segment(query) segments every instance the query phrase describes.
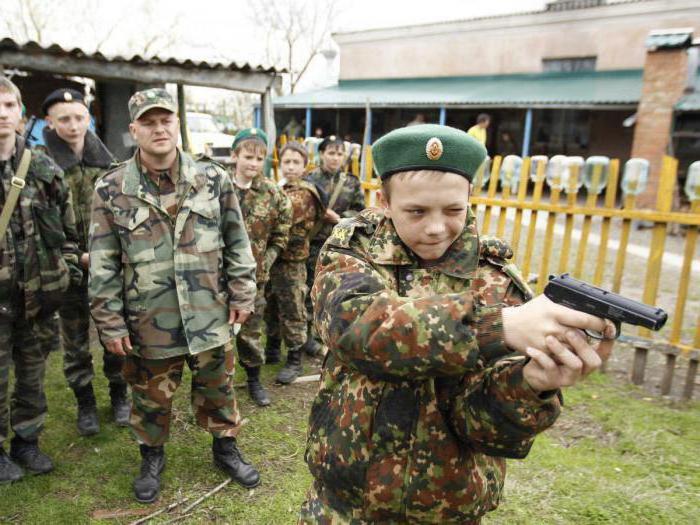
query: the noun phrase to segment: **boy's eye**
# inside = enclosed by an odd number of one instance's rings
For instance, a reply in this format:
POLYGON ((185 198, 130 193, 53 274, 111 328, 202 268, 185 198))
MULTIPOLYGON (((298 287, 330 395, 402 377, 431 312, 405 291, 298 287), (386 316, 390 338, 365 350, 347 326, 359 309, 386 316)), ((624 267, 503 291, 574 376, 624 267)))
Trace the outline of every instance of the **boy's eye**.
POLYGON ((417 215, 422 215, 424 212, 424 210, 418 209, 412 209, 408 210, 408 212, 409 214, 419 216, 417 215))

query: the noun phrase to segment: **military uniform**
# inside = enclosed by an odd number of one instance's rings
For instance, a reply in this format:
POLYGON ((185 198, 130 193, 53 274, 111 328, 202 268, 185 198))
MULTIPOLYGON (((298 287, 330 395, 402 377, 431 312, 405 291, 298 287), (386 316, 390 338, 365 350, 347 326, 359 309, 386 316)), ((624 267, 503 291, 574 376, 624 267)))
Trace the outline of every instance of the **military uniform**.
MULTIPOLYGON (((469 214, 461 233, 441 257, 424 265, 401 239, 391 219, 378 210, 367 209, 355 218, 344 220, 335 227, 320 256, 312 294, 315 326, 329 350, 323 369, 319 391, 312 405, 305 458, 315 480, 300 514, 300 523, 478 523, 482 515, 496 507, 502 494, 506 458, 525 458, 537 433, 554 423, 560 408, 557 391, 536 393, 523 378, 524 357, 515 357, 504 342, 501 308, 519 304, 530 296, 528 287, 509 260, 513 251, 496 239, 479 239, 473 214, 469 214)), ((375 163, 383 179, 396 173, 419 170, 450 171, 471 179, 485 155, 485 149, 456 129, 426 125, 394 131, 375 143, 375 163)))
MULTIPOLYGON (((57 134, 54 129, 44 128, 44 138, 50 155, 64 171, 64 176, 72 194, 79 238, 79 248, 82 253, 87 253, 92 199, 95 183, 108 170, 114 158, 97 136, 89 130, 85 137, 85 144, 82 158, 78 159, 69 147, 57 134)), ((67 292, 60 308, 60 315, 63 338, 64 360, 64 373, 70 387, 74 390, 79 390, 92 382, 94 374, 89 342, 90 315, 87 285, 87 271, 83 281, 76 286, 71 286, 67 292)), ((125 385, 121 372, 123 358, 105 351, 103 355, 104 373, 111 385, 125 385)), ((47 335, 51 341, 58 333, 57 326, 51 326, 51 333, 47 335)))
MULTIPOLYGON (((353 217, 365 208, 365 203, 360 181, 357 177, 344 172, 330 173, 321 168, 317 168, 307 176, 308 181, 316 186, 330 200, 336 194, 338 185, 342 182, 342 188, 339 192, 334 202, 329 202, 330 208, 342 218, 353 217)), ((323 227, 315 234, 311 241, 309 256, 307 260, 307 286, 310 291, 314 281, 315 270, 319 254, 324 243, 330 235, 334 225, 330 223, 324 223, 323 227)), ((313 313, 310 296, 307 296, 307 310, 309 319, 312 319, 313 313)))
POLYGON ((90 293, 93 318, 103 341, 129 336, 134 347, 125 364, 125 377, 132 386, 133 405, 130 425, 139 442, 152 446, 160 445, 167 440, 171 401, 177 381, 163 389, 161 370, 181 367, 186 360, 193 369, 193 384, 204 385, 193 390, 193 404, 200 412, 197 421, 217 436, 235 436, 240 426, 232 384, 233 362, 230 352, 231 328, 228 323, 229 309, 252 310, 255 292, 254 265, 237 200, 228 173, 210 162, 198 162, 180 151, 175 170, 155 176, 142 167, 137 155, 98 181, 93 204, 90 249, 90 293), (219 355, 218 369, 225 369, 225 374, 207 374, 200 363, 209 361, 219 355))
MULTIPOLYGON (((81 282, 82 272, 78 263, 78 239, 69 188, 60 169, 50 158, 38 151, 33 151, 27 176, 4 239, 0 245, 0 446, 7 439, 10 425, 17 438, 27 442, 35 442, 43 429, 47 408, 44 387, 45 355, 42 343, 40 326, 47 322, 57 309, 69 284, 81 282), (15 369, 14 391, 10 401, 8 395, 10 369, 13 364, 15 369)), ((16 153, 10 160, 0 162, 0 203, 4 204, 9 193, 11 180, 18 168, 19 157, 16 153)), ((15 152, 21 152, 25 145, 18 136, 15 146, 15 152)))
POLYGON ((302 180, 292 183, 287 183, 282 187, 292 203, 293 216, 287 249, 280 255, 271 272, 271 285, 266 314, 267 336, 283 340, 288 350, 297 349, 305 344, 307 337, 307 315, 305 303, 308 292, 306 281, 307 277, 306 262, 309 256, 310 235, 314 227, 323 220, 324 205, 322 196, 316 187, 307 181, 302 180))
POLYGON ((245 189, 235 186, 257 267, 256 272, 257 292, 255 302, 255 310, 247 322, 243 324, 236 340, 238 354, 242 364, 248 368, 259 368, 264 362, 264 349, 261 342, 265 307, 265 286, 268 281, 272 264, 285 249, 289 239, 289 231, 292 220, 292 207, 290 201, 281 189, 271 180, 259 175, 253 178, 250 188, 245 189))

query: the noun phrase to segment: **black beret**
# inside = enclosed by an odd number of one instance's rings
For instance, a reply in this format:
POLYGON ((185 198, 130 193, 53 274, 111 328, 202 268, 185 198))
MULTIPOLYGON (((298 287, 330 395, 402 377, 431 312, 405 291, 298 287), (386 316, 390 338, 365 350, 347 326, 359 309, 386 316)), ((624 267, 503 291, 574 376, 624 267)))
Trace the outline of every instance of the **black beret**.
POLYGON ((42 110, 45 116, 48 114, 50 107, 57 103, 70 102, 79 102, 86 106, 84 95, 80 92, 74 89, 68 88, 62 88, 54 91, 47 96, 42 105, 42 110))
POLYGON ((332 145, 337 145, 341 146, 344 151, 345 145, 343 139, 340 137, 335 135, 331 135, 324 138, 319 145, 318 149, 321 153, 327 148, 332 145))

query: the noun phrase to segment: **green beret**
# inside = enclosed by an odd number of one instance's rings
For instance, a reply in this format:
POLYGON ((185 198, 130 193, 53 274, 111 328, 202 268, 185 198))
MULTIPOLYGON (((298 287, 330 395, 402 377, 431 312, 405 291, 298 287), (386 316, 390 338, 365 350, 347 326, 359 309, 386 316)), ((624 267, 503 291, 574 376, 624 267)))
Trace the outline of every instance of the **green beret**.
POLYGON ((235 137, 232 146, 232 150, 234 150, 243 142, 249 140, 255 140, 259 141, 267 148, 268 139, 266 133, 262 129, 253 127, 244 129, 238 132, 235 137))
POLYGON ((451 127, 432 124, 425 124, 406 127, 395 130, 382 137, 371 147, 375 170, 383 181, 392 175, 400 172, 422 170, 431 170, 455 173, 465 177, 471 182, 477 170, 483 162, 487 155, 485 147, 465 132, 451 127))

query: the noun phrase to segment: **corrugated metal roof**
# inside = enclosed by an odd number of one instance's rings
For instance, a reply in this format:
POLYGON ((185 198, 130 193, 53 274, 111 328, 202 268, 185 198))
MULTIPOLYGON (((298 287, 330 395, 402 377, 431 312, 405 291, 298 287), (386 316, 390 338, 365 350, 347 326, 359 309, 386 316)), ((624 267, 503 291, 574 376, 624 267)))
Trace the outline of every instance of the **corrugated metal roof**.
POLYGON ((341 81, 338 85, 315 91, 285 96, 273 100, 276 108, 306 107, 319 108, 352 107, 364 107, 367 101, 374 107, 388 106, 395 107, 412 106, 435 107, 444 106, 569 107, 604 106, 636 106, 641 96, 642 70, 620 70, 588 72, 564 73, 516 74, 489 76, 362 80, 341 81))
POLYGON ((674 32, 664 33, 656 31, 648 35, 645 41, 645 47, 648 49, 673 49, 689 47, 692 43, 692 27, 689 31, 683 32, 674 32))
POLYGON ((115 56, 109 57, 99 52, 88 53, 79 48, 65 49, 57 44, 43 46, 33 41, 19 43, 10 38, 0 39, 0 50, 18 51, 29 54, 36 54, 53 55, 78 59, 87 59, 96 60, 108 63, 126 63, 134 65, 151 65, 155 66, 164 65, 181 67, 187 69, 249 72, 272 73, 281 73, 287 71, 268 66, 256 65, 245 62, 233 62, 227 63, 217 62, 184 60, 173 58, 152 57, 146 58, 137 54, 130 57, 115 56))
POLYGON ((690 94, 684 95, 675 106, 675 110, 683 112, 700 112, 700 92, 696 92, 690 94))

